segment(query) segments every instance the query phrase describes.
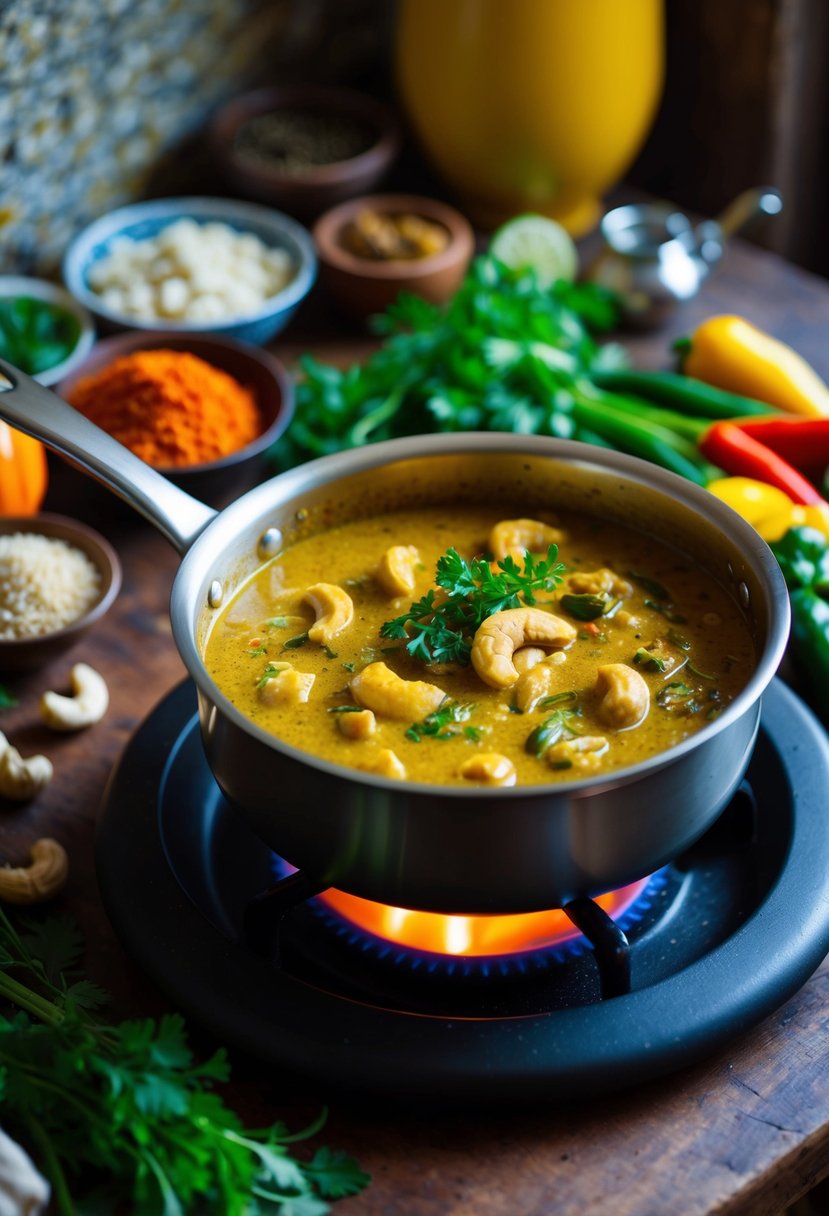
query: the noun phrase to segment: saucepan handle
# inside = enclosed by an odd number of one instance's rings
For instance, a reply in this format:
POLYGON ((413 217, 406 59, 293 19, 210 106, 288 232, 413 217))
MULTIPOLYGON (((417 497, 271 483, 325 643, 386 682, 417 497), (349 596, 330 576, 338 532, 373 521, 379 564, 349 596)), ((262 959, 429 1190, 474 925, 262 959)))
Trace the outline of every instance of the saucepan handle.
POLYGON ((215 510, 184 492, 59 397, 7 362, 0 358, 0 418, 17 429, 41 441, 51 449, 69 458, 123 499, 151 523, 183 554, 216 514, 215 510))

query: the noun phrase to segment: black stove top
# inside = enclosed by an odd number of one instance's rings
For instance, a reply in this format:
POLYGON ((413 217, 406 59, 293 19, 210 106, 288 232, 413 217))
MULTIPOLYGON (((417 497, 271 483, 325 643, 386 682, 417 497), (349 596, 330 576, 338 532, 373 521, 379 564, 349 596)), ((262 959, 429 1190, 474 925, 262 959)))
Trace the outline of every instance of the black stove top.
POLYGON ((798 990, 829 950, 829 745, 821 726, 787 686, 775 680, 764 698, 759 740, 743 787, 704 838, 653 878, 620 923, 629 941, 630 992, 610 998, 595 952, 584 938, 526 955, 460 961, 392 946, 357 930, 313 898, 287 913, 278 936, 279 953, 264 957, 247 945, 245 911, 274 881, 278 860, 226 803, 207 766, 200 740, 193 687, 186 681, 161 702, 133 737, 108 788, 97 841, 98 874, 105 907, 126 947, 175 1004, 222 1040, 285 1070, 313 1076, 333 1087, 433 1099, 553 1101, 621 1088, 692 1063, 759 1022, 798 990))

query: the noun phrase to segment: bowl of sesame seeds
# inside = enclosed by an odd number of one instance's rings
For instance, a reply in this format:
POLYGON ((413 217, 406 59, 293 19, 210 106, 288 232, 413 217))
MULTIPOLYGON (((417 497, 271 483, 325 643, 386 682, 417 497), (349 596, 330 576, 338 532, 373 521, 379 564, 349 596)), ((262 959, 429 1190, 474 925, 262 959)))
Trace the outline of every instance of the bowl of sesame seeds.
POLYGON ((121 586, 121 565, 115 550, 104 537, 86 525, 61 515, 45 513, 34 517, 0 517, 0 669, 2 673, 37 669, 76 644, 110 608, 121 586))

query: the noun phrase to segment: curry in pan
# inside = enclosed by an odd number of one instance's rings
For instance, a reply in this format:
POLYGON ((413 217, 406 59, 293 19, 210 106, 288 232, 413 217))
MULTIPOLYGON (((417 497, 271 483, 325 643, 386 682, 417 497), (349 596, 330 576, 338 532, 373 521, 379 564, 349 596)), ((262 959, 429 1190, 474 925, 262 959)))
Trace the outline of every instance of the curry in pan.
POLYGON ((711 722, 745 685, 754 668, 756 654, 747 624, 728 592, 681 554, 625 526, 563 511, 549 519, 506 518, 483 506, 396 512, 356 521, 299 541, 259 570, 219 615, 206 644, 205 664, 219 688, 246 715, 293 746, 338 764, 391 778, 446 785, 507 786, 586 778, 633 765, 670 748, 711 722))

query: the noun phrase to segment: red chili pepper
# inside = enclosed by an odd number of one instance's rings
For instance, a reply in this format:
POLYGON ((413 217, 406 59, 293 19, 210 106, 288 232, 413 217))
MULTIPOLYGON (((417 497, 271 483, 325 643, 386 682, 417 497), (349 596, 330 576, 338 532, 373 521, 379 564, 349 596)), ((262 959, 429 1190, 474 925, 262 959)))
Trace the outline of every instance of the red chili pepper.
POLYGON ((699 443, 700 450, 706 458, 729 474, 750 477, 778 487, 786 493, 795 503, 805 505, 821 505, 825 501, 815 486, 795 468, 765 444, 746 432, 745 428, 729 421, 721 421, 713 424, 704 434, 699 443))
POLYGON ((819 480, 829 465, 829 418, 786 417, 782 418, 769 418, 767 422, 757 418, 745 420, 731 420, 746 434, 764 444, 795 467, 819 480))

